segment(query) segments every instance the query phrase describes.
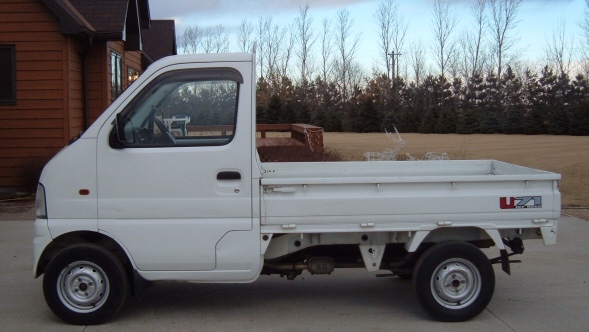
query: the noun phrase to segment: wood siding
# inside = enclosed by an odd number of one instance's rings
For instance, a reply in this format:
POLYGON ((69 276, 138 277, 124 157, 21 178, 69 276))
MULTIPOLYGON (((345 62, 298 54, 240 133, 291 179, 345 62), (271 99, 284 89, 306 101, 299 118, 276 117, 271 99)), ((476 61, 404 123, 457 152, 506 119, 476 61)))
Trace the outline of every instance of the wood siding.
POLYGON ((64 61, 68 46, 67 38, 60 33, 58 21, 39 0, 6 0, 0 3, 0 44, 15 45, 16 71, 16 105, 0 106, 0 187, 12 187, 25 185, 23 172, 46 160, 62 148, 68 141, 64 134, 65 110, 69 103, 64 92, 69 87, 63 70, 68 66, 64 61))
POLYGON ((110 103, 110 69, 106 66, 110 60, 110 54, 107 50, 105 43, 100 43, 96 42, 88 55, 87 64, 87 92, 89 125, 93 123, 103 112, 107 108, 110 103))
POLYGON ((110 58, 111 50, 121 54, 123 58, 123 89, 128 86, 127 70, 129 66, 141 70, 141 51, 125 52, 125 45, 123 41, 110 41, 94 39, 90 46, 88 39, 66 36, 61 33, 59 21, 40 0, 3 0, 0 4, 0 45, 14 45, 16 62, 16 105, 0 105, 0 187, 21 187, 30 184, 31 173, 38 172, 40 167, 82 131, 96 120, 111 103, 111 77, 110 58), (86 57, 86 88, 84 84, 84 57, 86 57), (86 107, 88 111, 86 120, 84 115, 86 107))
POLYGON ((69 40, 68 53, 69 51, 67 69, 69 90, 64 92, 68 93, 69 110, 69 114, 67 114, 69 122, 66 132, 67 137, 73 138, 85 129, 84 118, 84 100, 83 61, 84 55, 88 48, 88 42, 84 42, 79 40, 70 39, 69 40))

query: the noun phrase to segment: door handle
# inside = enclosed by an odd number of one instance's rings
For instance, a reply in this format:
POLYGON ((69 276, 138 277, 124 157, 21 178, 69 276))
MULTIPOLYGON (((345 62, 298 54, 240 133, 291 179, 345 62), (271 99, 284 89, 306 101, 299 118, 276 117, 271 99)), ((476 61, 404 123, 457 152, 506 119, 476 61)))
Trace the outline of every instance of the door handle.
POLYGON ((217 174, 217 180, 239 180, 241 179, 241 175, 239 172, 233 171, 222 171, 217 174))

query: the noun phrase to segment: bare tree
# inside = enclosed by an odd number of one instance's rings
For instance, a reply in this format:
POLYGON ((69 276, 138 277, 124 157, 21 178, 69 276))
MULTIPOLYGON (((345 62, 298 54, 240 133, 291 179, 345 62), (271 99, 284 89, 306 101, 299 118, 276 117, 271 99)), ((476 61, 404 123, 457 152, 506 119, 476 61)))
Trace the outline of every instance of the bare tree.
POLYGON ((413 70, 414 79, 417 86, 421 85, 421 80, 425 73, 426 51, 424 45, 420 39, 417 43, 413 43, 411 47, 410 60, 413 70))
POLYGON ((566 20, 563 18, 558 21, 555 26, 552 33, 552 40, 547 40, 547 44, 544 49, 545 59, 551 66, 561 74, 569 75, 573 61, 574 51, 574 37, 571 37, 569 41, 567 41, 566 34, 566 20))
POLYGON ((342 97, 344 101, 348 99, 350 84, 350 71, 352 67, 351 65, 356 55, 359 46, 360 36, 358 35, 352 36, 352 28, 354 23, 354 19, 350 17, 349 11, 342 9, 338 11, 337 16, 336 27, 334 33, 335 45, 338 51, 338 57, 336 61, 336 65, 338 72, 339 81, 342 97))
POLYGON ((298 15, 295 21, 297 32, 297 41, 298 45, 296 54, 299 61, 301 72, 301 82, 305 82, 308 81, 310 63, 311 51, 312 48, 317 39, 312 29, 313 19, 309 14, 309 6, 307 3, 304 7, 300 7, 298 15))
POLYGON ((241 22, 237 30, 237 34, 238 50, 241 52, 249 52, 252 50, 253 42, 251 37, 254 31, 254 26, 245 19, 241 21, 241 22))
POLYGON ((399 69, 401 65, 398 60, 398 56, 403 49, 408 25, 403 18, 399 16, 398 5, 395 0, 383 0, 379 5, 374 15, 379 28, 380 48, 382 59, 386 65, 387 77, 395 77, 395 70, 398 76, 399 69), (395 65, 393 68, 393 62, 395 65))
POLYGON ((456 14, 452 12, 450 12, 447 0, 435 0, 434 2, 432 24, 433 32, 435 37, 435 41, 433 46, 436 62, 440 70, 440 75, 445 77, 445 72, 448 65, 448 61, 452 58, 456 43, 450 38, 458 22, 456 14))
POLYGON ((357 61, 355 60, 350 63, 348 73, 348 79, 349 83, 348 86, 352 89, 361 85, 361 84, 364 79, 364 73, 361 64, 357 61))
POLYGON ((202 36, 203 32, 197 24, 193 26, 188 26, 184 31, 181 36, 180 41, 180 47, 183 53, 188 54, 194 54, 198 53, 202 40, 202 36))
POLYGON ((391 56, 392 42, 392 26, 394 18, 393 15, 393 10, 396 11, 397 9, 396 3, 392 0, 385 0, 380 3, 377 10, 374 15, 375 20, 379 27, 380 46, 381 56, 384 61, 388 78, 391 78, 391 64, 388 58, 391 56))
POLYGON ((213 33, 214 49, 213 48, 214 53, 223 53, 228 52, 229 48, 229 34, 221 24, 217 25, 212 28, 213 33))
POLYGON ((267 76, 270 76, 276 78, 278 77, 279 69, 278 71, 281 51, 281 44, 283 40, 285 30, 282 29, 279 24, 273 24, 271 19, 271 24, 267 36, 266 42, 267 56, 266 60, 267 64, 267 76))
POLYGON ((461 78, 463 71, 462 64, 460 60, 462 56, 461 53, 462 53, 458 47, 457 46, 452 55, 453 56, 449 58, 447 62, 447 71, 451 76, 453 80, 455 80, 461 78))
POLYGON ((408 22, 404 18, 399 16, 396 9, 395 19, 392 26, 393 44, 392 56, 395 57, 394 65, 392 69, 393 71, 393 78, 397 77, 399 76, 400 68, 404 65, 399 56, 402 55, 405 45, 405 40, 408 28, 408 22))
POLYGON ((268 35, 272 21, 271 17, 260 17, 258 21, 257 32, 257 47, 259 51, 257 52, 258 60, 259 72, 261 77, 264 77, 265 63, 266 55, 267 51, 266 47, 268 35))
POLYGON ((286 46, 282 47, 282 53, 280 57, 280 62, 281 64, 280 69, 280 73, 282 77, 286 77, 288 74, 289 67, 293 51, 294 53, 294 47, 296 39, 295 24, 293 24, 283 28, 281 44, 286 42, 286 46))
POLYGON ((490 26, 492 31, 493 49, 493 54, 496 64, 497 77, 500 82, 503 67, 518 57, 518 54, 514 53, 514 49, 519 39, 512 33, 519 22, 517 16, 522 0, 489 0, 489 5, 491 16, 490 26))
POLYGON ((284 68, 288 68, 288 62, 290 55, 284 52, 283 45, 286 42, 292 46, 290 39, 287 39, 287 34, 290 30, 286 27, 281 27, 279 23, 274 24, 272 18, 262 18, 258 27, 260 36, 260 40, 259 44, 260 50, 261 73, 271 84, 274 89, 277 90, 280 83, 284 68))
POLYGON ((321 45, 321 57, 322 63, 321 72, 323 81, 327 83, 327 77, 331 70, 331 60, 330 62, 331 52, 333 47, 331 35, 330 21, 325 18, 322 22, 322 28, 320 37, 321 45))
POLYGON ((585 74, 585 76, 589 76, 589 0, 585 0, 585 8, 583 14, 582 20, 579 24, 582 30, 584 38, 584 43, 582 48, 584 53, 584 60, 581 64, 581 69, 585 74))
POLYGON ((202 37, 201 45, 203 53, 211 53, 214 51, 212 51, 214 47, 213 43, 213 34, 212 27, 207 27, 207 28, 203 30, 202 37))
POLYGON ((463 50, 462 57, 462 65, 463 75, 467 77, 472 77, 477 72, 481 73, 486 59, 486 55, 484 49, 484 38, 486 29, 488 24, 486 15, 485 14, 488 0, 478 0, 471 6, 471 13, 474 20, 472 25, 465 30, 460 40, 461 48, 463 50))
POLYGON ((585 0, 586 5, 584 11, 582 20, 579 25, 580 25, 581 29, 582 29, 585 40, 585 51, 587 55, 589 52, 589 0, 585 0))

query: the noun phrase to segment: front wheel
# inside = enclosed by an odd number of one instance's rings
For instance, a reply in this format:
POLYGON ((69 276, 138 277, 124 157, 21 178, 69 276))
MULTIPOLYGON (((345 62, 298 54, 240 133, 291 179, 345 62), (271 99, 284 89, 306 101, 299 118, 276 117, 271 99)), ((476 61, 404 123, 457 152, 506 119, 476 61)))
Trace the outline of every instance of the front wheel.
POLYGON ((486 255, 473 245, 463 242, 444 242, 436 245, 426 251, 419 260, 415 268, 414 284, 419 302, 424 309, 433 317, 438 320, 452 322, 469 320, 483 311, 491 300, 494 290, 495 278, 492 266, 486 255))
POLYGON ((44 296, 49 307, 58 317, 69 323, 79 325, 89 325, 100 324, 117 313, 124 303, 128 292, 128 283, 124 267, 112 253, 98 246, 90 244, 79 244, 67 248, 58 253, 48 264, 43 281, 44 296))

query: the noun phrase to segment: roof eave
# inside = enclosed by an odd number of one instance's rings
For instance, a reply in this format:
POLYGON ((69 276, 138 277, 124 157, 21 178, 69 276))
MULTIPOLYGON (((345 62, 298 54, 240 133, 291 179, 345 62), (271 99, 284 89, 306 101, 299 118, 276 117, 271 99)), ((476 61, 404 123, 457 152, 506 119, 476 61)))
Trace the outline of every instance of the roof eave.
POLYGON ((94 36, 95 34, 95 29, 77 10, 68 0, 61 1, 49 0, 41 0, 44 5, 57 17, 60 25, 60 32, 67 35, 94 36))

